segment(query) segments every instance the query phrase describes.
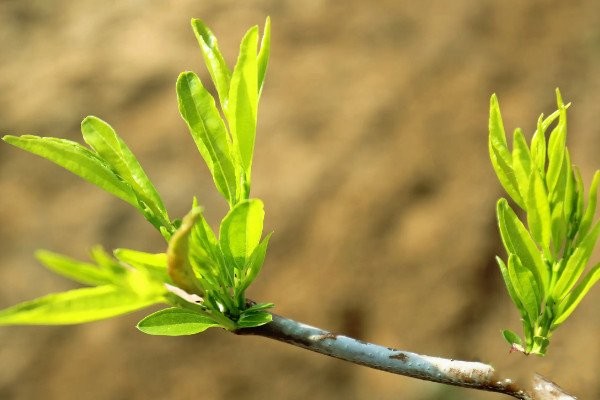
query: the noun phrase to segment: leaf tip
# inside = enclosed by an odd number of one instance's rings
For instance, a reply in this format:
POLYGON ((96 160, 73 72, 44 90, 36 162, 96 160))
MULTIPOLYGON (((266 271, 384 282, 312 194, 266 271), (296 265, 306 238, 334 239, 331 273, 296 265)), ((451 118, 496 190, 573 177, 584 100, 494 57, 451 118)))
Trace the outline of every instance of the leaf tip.
POLYGON ((502 210, 502 211, 508 206, 508 202, 505 197, 504 199, 503 197, 499 199, 498 199, 496 207, 498 211, 502 210))
POLYGON ((5 142, 11 144, 16 137, 17 136, 11 135, 5 135, 0 139, 5 142))
POLYGON ((555 91, 557 102, 558 107, 560 108, 564 105, 561 93, 559 87, 555 88, 555 91))

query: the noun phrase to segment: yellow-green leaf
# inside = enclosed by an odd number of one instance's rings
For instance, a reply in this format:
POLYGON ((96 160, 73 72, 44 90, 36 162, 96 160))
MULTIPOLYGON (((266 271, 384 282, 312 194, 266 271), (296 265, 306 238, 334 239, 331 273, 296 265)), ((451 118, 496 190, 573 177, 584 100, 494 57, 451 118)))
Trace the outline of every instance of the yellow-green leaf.
POLYGON ((81 130, 85 141, 101 158, 105 160, 116 173, 132 187, 138 198, 146 204, 155 216, 161 220, 163 226, 170 226, 170 221, 163 203, 156 189, 141 166, 139 162, 131 151, 111 126, 99 118, 92 116, 88 116, 81 122, 81 130))
POLYGON ((490 100, 489 130, 488 143, 489 155, 494 169, 500 182, 509 195, 521 208, 525 209, 524 202, 521 196, 517 179, 513 170, 512 161, 512 156, 507 146, 506 136, 503 124, 498 101, 495 93, 490 100))
POLYGON ((264 82, 265 77, 270 54, 271 30, 271 22, 269 17, 266 17, 265 25, 257 58, 258 78, 258 98, 260 96, 264 82))
POLYGON ((140 298, 130 291, 111 285, 96 286, 98 287, 76 289, 68 291, 44 296, 34 300, 24 302, 0 311, 0 325, 59 325, 84 323, 113 317, 131 312, 163 301, 162 297, 150 298, 140 298))
POLYGON ((227 215, 223 220, 220 227, 219 238, 221 249, 227 260, 240 269, 247 265, 255 249, 259 243, 262 234, 264 214, 264 207, 262 201, 255 199, 250 199, 237 204, 227 215))
POLYGON ((530 178, 532 172, 531 165, 531 155, 522 131, 522 130, 518 128, 514 130, 513 140, 512 163, 513 169, 521 196, 524 199, 528 199, 530 178))
POLYGON ((525 312, 524 314, 528 317, 529 323, 533 326, 540 312, 541 300, 541 295, 535 279, 531 271, 522 265, 517 255, 511 254, 508 261, 508 274, 516 294, 518 297, 523 307, 525 312))
POLYGON ((533 169, 529 178, 528 191, 526 199, 527 211, 527 220, 529 229, 534 240, 541 244, 546 250, 550 250, 550 245, 552 238, 552 222, 550 206, 548 199, 548 195, 543 181, 537 169, 533 169))
POLYGON ((498 222, 502 239, 506 249, 511 254, 516 254, 524 267, 531 270, 537 281, 538 286, 542 292, 542 298, 549 285, 549 271, 541 257, 539 251, 529 233, 522 223, 510 207, 505 199, 500 199, 497 204, 497 212, 498 222))
POLYGON ((207 27, 205 23, 199 19, 192 19, 191 23, 193 30, 201 49, 205 63, 217 90, 221 105, 224 111, 227 110, 227 102, 229 94, 229 89, 231 77, 231 73, 219 49, 217 39, 211 30, 207 27))
POLYGON ((575 289, 561 301, 557 318, 554 321, 554 326, 556 327, 567 319, 579 304, 583 298, 600 278, 600 264, 598 264, 593 267, 575 289))
POLYGON ((194 293, 199 295, 203 295, 204 291, 191 266, 189 258, 190 248, 189 243, 192 230, 200 214, 200 210, 196 208, 190 211, 183 219, 182 223, 179 229, 174 233, 169 242, 167 253, 168 273, 175 285, 189 293, 194 293))
POLYGON ((600 170, 595 172, 589 191, 588 198, 588 202, 587 206, 580 223, 578 231, 579 238, 582 239, 588 232, 591 226, 596 211, 598 186, 600 183, 600 170))
POLYGON ((221 326, 208 316, 185 309, 174 307, 161 310, 147 316, 137 324, 137 328, 141 331, 147 334, 154 335, 174 336, 191 335, 200 333, 211 327, 221 326))
POLYGON ((119 178, 106 162, 97 155, 79 143, 64 139, 34 136, 35 135, 12 136, 8 135, 2 138, 6 142, 29 152, 47 159, 116 196, 139 209, 138 200, 130 185, 119 178))
POLYGON ((258 99, 258 64, 257 57, 258 35, 258 28, 255 26, 250 29, 244 37, 240 46, 240 51, 237 62, 232 75, 229 93, 229 101, 226 113, 233 142, 240 160, 245 176, 246 186, 251 180, 251 169, 256 131, 256 126, 258 99))
POLYGON ((180 112, 187 125, 199 151, 208 166, 218 190, 232 206, 237 200, 237 188, 238 184, 226 127, 217 109, 213 98, 203 85, 198 77, 193 72, 183 72, 177 80, 177 93, 180 112))
POLYGON ((50 270, 71 280, 88 285, 92 285, 96 286, 105 284, 114 283, 114 275, 105 269, 101 269, 93 264, 81 262, 63 255, 44 250, 40 250, 36 252, 36 258, 46 267, 50 270))

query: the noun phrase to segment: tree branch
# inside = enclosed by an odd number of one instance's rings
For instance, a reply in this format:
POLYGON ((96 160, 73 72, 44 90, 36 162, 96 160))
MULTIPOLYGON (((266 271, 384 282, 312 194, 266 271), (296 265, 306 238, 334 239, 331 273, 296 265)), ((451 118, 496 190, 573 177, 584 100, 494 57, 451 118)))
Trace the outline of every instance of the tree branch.
POLYGON ((536 374, 533 381, 531 390, 519 387, 509 379, 500 379, 492 366, 483 363, 462 361, 422 355, 369 343, 341 335, 336 334, 273 314, 273 322, 262 326, 236 330, 235 334, 261 336, 287 343, 309 350, 364 366, 397 374, 429 381, 474 389, 501 393, 522 400, 567 400, 576 398, 561 390, 556 384, 536 374))

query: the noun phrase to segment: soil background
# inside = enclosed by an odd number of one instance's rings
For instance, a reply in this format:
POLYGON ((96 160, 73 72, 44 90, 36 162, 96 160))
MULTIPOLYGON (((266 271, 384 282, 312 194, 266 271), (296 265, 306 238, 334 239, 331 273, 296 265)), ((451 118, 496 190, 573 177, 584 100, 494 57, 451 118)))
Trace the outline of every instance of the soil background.
MULTIPOLYGON (((248 295, 277 305, 276 312, 307 323, 374 342, 421 353, 493 363, 503 374, 525 380, 536 370, 584 399, 600 398, 600 315, 600 288, 595 288, 577 311, 555 335, 545 359, 510 354, 499 332, 506 327, 520 332, 519 318, 505 291, 493 257, 503 253, 495 224, 494 203, 503 193, 493 173, 487 156, 487 118, 490 93, 498 93, 507 130, 520 126, 530 135, 539 114, 555 110, 554 89, 559 86, 566 101, 571 101, 568 143, 587 183, 599 165, 600 133, 600 1, 547 1, 281 1, 271 0, 219 1, 44 1, 4 0, 0 2, 0 133, 35 134, 80 140, 79 123, 89 113, 109 121, 138 156, 164 198, 172 217, 184 216, 196 194, 215 226, 226 210, 177 111, 174 83, 180 70, 195 70, 207 82, 209 78, 188 21, 193 17, 203 18, 217 35, 231 65, 244 30, 271 15, 273 26, 271 61, 261 102, 252 194, 265 200, 268 230, 275 230, 264 269, 248 295)), ((142 335, 133 326, 147 313, 140 312, 117 319, 71 327, 5 327, 0 329, 0 399, 495 399, 501 396, 448 387, 370 370, 260 338, 238 337, 214 330, 193 337, 165 338, 142 335)), ((84 259, 94 244, 159 252, 166 248, 161 238, 130 206, 45 161, 3 144, 0 156, 0 307, 74 286, 37 265, 32 252, 41 247, 84 259)))

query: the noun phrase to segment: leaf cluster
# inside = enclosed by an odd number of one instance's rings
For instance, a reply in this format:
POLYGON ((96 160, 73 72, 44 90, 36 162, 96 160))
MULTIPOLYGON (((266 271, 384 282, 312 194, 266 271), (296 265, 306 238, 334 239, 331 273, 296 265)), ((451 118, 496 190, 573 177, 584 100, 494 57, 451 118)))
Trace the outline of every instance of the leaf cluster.
POLYGON ((202 21, 193 18, 192 27, 217 92, 218 104, 194 72, 183 72, 177 80, 176 87, 179 110, 203 159, 208 167, 217 189, 229 204, 229 211, 222 220, 217 236, 206 221, 195 198, 190 212, 181 220, 171 220, 158 192, 127 145, 109 124, 94 116, 86 117, 81 124, 83 139, 88 146, 64 139, 28 135, 3 137, 6 142, 51 161, 134 206, 162 235, 167 243, 166 253, 153 254, 124 249, 115 250, 113 257, 100 248, 93 249, 91 264, 46 251, 37 252, 38 259, 51 270, 88 287, 45 296, 0 311, 0 325, 23 324, 73 324, 108 318, 159 303, 165 303, 172 306, 145 317, 138 325, 139 330, 151 334, 176 335, 197 333, 215 325, 231 330, 262 325, 272 320, 267 310, 272 304, 250 304, 245 297, 246 290, 257 276, 264 261, 270 235, 263 237, 264 206, 260 199, 250 198, 251 178, 258 105, 269 57, 271 21, 267 18, 260 46, 258 27, 250 28, 242 40, 239 55, 232 71, 219 50, 216 37, 202 21))
POLYGON ((513 348, 526 353, 545 354, 552 332, 570 316, 585 295, 600 278, 600 263, 585 271, 600 232, 600 220, 593 223, 597 202, 597 191, 600 180, 600 171, 595 172, 588 195, 587 205, 584 204, 584 188, 580 172, 572 163, 566 146, 567 124, 567 109, 557 88, 556 95, 558 109, 547 117, 540 115, 529 146, 521 129, 514 129, 512 150, 509 149, 497 98, 492 94, 490 105, 489 132, 489 151, 492 164, 500 182, 516 206, 524 212, 526 221, 522 221, 506 199, 502 198, 497 202, 497 218, 502 240, 508 256, 506 262, 497 256, 497 261, 510 297, 520 312, 523 325, 524 340, 512 331, 504 331, 503 335, 513 348))

